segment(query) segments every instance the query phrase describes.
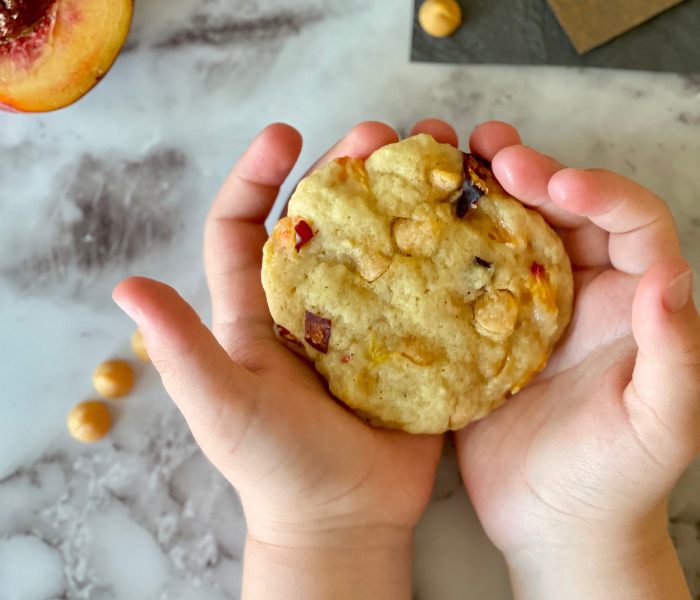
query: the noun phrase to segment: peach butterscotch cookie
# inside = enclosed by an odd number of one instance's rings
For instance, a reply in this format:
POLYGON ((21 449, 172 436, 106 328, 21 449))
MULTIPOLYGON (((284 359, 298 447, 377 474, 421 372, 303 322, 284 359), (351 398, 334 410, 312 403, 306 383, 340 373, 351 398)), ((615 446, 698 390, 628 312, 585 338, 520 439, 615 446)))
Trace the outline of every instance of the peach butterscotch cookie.
POLYGON ((285 344, 310 358, 328 382, 331 393, 372 424, 417 432, 440 432, 461 427, 484 416, 522 388, 542 368, 569 321, 574 297, 571 266, 560 239, 539 214, 524 207, 499 186, 487 163, 423 134, 378 149, 367 161, 346 157, 331 162, 303 180, 290 200, 288 215, 277 223, 264 249, 262 278, 277 335, 285 344))

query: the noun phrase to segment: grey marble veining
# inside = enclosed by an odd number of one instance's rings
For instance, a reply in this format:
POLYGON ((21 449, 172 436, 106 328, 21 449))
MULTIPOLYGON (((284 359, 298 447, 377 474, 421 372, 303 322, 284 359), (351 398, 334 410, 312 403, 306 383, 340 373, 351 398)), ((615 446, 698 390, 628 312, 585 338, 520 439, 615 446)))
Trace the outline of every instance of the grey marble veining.
MULTIPOLYGON (((73 107, 47 115, 0 115, 0 504, 0 577, 9 568, 24 598, 112 600, 193 600, 238 598, 245 523, 236 494, 201 455, 151 367, 134 361, 138 385, 127 399, 110 403, 116 423, 108 438, 88 448, 70 440, 64 426, 69 407, 92 396, 90 376, 97 362, 112 357, 133 358, 128 344, 133 325, 110 301, 111 287, 132 273, 158 278, 174 286, 208 319, 209 301, 201 263, 202 224, 210 203, 230 167, 259 130, 272 121, 288 121, 304 134, 305 148, 282 198, 315 159, 359 120, 384 120, 405 136, 415 121, 428 116, 446 119, 456 127, 464 147, 475 124, 490 119, 508 120, 519 128, 525 142, 574 166, 612 168, 661 194, 674 212, 686 256, 697 270, 700 260, 700 78, 593 70, 411 64, 408 60, 412 17, 410 3, 330 0, 139 0, 126 48, 103 83, 73 107)), ((453 453, 448 450, 441 466, 432 502, 416 533, 415 595, 419 600, 510 599, 503 560, 485 537, 461 487, 453 453)), ((671 528, 695 597, 700 593, 700 467, 697 462, 674 492, 670 508, 671 528)))

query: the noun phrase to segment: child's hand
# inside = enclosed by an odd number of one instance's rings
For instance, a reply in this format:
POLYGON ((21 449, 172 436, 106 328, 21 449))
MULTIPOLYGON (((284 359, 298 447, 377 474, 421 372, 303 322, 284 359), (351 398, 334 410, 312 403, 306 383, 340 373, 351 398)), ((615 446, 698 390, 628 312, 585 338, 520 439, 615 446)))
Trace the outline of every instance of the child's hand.
POLYGON ((574 315, 566 336, 540 377, 496 412, 456 434, 464 481, 488 535, 507 557, 517 598, 662 598, 666 600, 688 597, 666 529, 665 505, 668 492, 700 449, 700 319, 692 301, 692 267, 682 259, 672 214, 658 197, 634 182, 607 171, 566 169, 554 160, 524 146, 512 126, 493 122, 477 128, 470 141, 472 151, 491 161, 499 182, 523 203, 539 210, 553 226, 559 228, 574 267, 577 293, 574 315))
MULTIPOLYGON (((263 224, 282 184, 298 158, 302 137, 289 126, 278 124, 267 127, 249 147, 225 183, 210 212, 205 233, 205 263, 213 305, 213 333, 203 325, 195 312, 170 286, 137 277, 124 281, 114 290, 114 299, 138 324, 150 354, 166 388, 183 413, 204 453, 240 492, 249 527, 244 584, 245 598, 389 598, 410 597, 411 534, 429 499, 442 444, 442 436, 413 436, 401 432, 372 429, 332 400, 313 367, 276 341, 260 277, 263 245, 267 237, 263 224)), ((359 124, 316 165, 346 154, 365 158, 379 147, 399 140, 394 130, 379 123, 359 124)), ((428 121, 417 125, 413 132, 429 132, 440 138, 445 126, 428 121)), ((449 127, 444 141, 456 141, 449 127)))

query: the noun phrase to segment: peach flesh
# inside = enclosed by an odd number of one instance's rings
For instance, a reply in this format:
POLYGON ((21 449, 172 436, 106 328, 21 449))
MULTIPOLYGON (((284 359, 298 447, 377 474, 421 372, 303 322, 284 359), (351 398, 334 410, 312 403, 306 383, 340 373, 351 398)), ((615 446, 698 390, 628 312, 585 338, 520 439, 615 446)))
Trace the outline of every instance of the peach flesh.
POLYGON ((54 0, 0 0, 0 40, 5 41, 13 40, 27 35, 33 31, 36 27, 47 15, 54 0))
POLYGON ((52 11, 48 11, 40 17, 40 20, 34 23, 31 30, 25 30, 23 34, 17 37, 8 37, 6 41, 0 43, 0 60, 10 55, 16 67, 28 69, 32 64, 41 54, 50 34, 52 23, 55 17, 52 11))
MULTIPOLYGON (((19 15, 19 7, 27 11, 12 28, 12 35, 0 35, 0 111, 21 112, 45 112, 65 107, 82 97, 100 81, 112 65, 128 34, 133 8, 133 0, 1 0, 2 16, 19 15)), ((9 32, 9 26, 5 25, 4 32, 9 32)))

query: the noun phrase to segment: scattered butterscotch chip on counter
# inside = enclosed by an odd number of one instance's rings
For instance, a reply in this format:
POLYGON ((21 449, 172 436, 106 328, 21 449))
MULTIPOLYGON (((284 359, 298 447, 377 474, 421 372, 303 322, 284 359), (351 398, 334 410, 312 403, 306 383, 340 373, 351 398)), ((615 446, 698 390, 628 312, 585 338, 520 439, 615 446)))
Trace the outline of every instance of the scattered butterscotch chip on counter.
POLYGON ((98 366, 93 375, 93 383, 96 391, 104 398, 117 398, 122 397, 129 393, 133 385, 134 379, 133 372, 129 364, 124 361, 116 360, 111 360, 103 363, 98 366))
POLYGON ((86 401, 75 406, 68 415, 67 424, 70 434, 77 440, 86 443, 92 443, 104 437, 111 427, 111 419, 110 414, 107 408, 102 402, 96 401, 86 401))
POLYGON ((462 14, 460 6, 456 0, 425 0, 419 9, 418 18, 419 23, 424 31, 429 35, 435 37, 446 37, 452 34, 461 25, 462 19, 462 14))
POLYGON ((499 185, 488 162, 423 134, 380 148, 366 160, 346 157, 332 161, 301 181, 290 199, 287 216, 278 222, 263 250, 262 280, 277 337, 292 350, 309 358, 327 381, 331 393, 371 424, 419 433, 458 429, 487 415, 523 387, 543 368, 571 318, 573 299, 573 274, 562 241, 540 214, 523 206, 499 185))
POLYGON ((141 332, 137 329, 132 336, 131 343, 132 349, 137 356, 137 357, 146 362, 151 362, 151 359, 149 355, 142 336, 141 332))

